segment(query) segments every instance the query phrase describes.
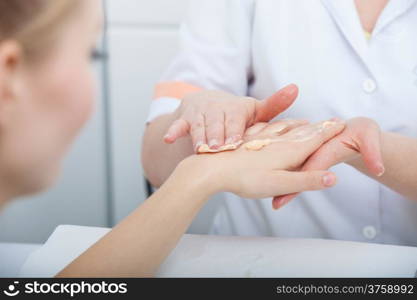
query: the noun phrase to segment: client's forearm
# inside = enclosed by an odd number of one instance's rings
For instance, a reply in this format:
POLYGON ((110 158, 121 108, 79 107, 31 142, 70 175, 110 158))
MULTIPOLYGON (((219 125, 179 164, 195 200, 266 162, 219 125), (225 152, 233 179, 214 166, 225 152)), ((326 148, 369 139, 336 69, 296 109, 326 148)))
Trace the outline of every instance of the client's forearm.
POLYGON ((150 123, 146 129, 143 143, 142 156, 142 162, 147 178, 149 179, 153 186, 158 187, 164 183, 174 170, 179 162, 190 155, 194 154, 190 136, 179 139, 173 144, 169 145, 165 143, 163 139, 168 129, 175 120, 177 118, 172 114, 168 114, 159 117, 150 123))
POLYGON ((61 277, 150 277, 156 272, 159 266, 173 249, 190 224, 197 213, 209 197, 210 191, 210 184, 202 178, 201 174, 187 167, 183 169, 178 168, 162 187, 142 205, 99 241, 56 276, 61 277))
MULTIPOLYGON (((386 170, 385 174, 381 177, 370 176, 383 184, 411 199, 417 200, 417 139, 407 137, 392 133, 384 132, 381 137, 381 144, 383 159, 386 170)), ((361 161, 357 160, 350 164, 365 174, 370 175, 361 161)))

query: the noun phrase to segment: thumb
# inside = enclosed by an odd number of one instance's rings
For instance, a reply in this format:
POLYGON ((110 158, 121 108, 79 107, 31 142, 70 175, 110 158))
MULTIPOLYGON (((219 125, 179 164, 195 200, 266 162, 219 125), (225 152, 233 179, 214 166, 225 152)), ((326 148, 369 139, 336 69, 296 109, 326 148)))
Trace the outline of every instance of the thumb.
MULTIPOLYGON (((332 141, 331 141, 320 149, 310 157, 304 165, 302 169, 303 173, 310 173, 314 170, 327 170, 334 165, 338 163, 343 161, 343 157, 345 154, 340 152, 336 152, 332 151, 332 141)), ((277 210, 291 201, 296 198, 299 193, 298 192, 280 196, 274 197, 272 204, 274 209, 277 210)), ((353 150, 344 149, 342 152, 349 152, 353 150)))
POLYGON ((165 143, 171 144, 175 142, 178 139, 182 137, 187 136, 190 130, 190 126, 188 122, 183 119, 179 119, 173 122, 173 123, 168 130, 164 138, 165 143))
MULTIPOLYGON (((309 191, 320 190, 328 188, 334 186, 337 182, 337 178, 335 174, 331 172, 325 171, 310 171, 298 172, 282 171, 278 171, 276 182, 280 183, 281 188, 279 192, 280 195, 293 194, 305 191, 309 191)), ((275 197, 273 203, 273 207, 278 210, 277 204, 279 197, 275 197)), ((280 203, 282 206, 289 202, 293 197, 289 197, 285 203, 280 203)))
POLYGON ((339 147, 339 140, 332 140, 324 145, 311 156, 305 163, 303 167, 303 171, 316 170, 327 170, 333 166, 343 162, 348 158, 355 154, 359 155, 353 150, 349 148, 345 147, 339 147))
POLYGON ((284 88, 279 91, 270 97, 264 100, 257 102, 256 107, 256 117, 254 123, 263 122, 268 122, 274 118, 281 113, 288 109, 293 103, 296 99, 298 95, 298 88, 295 84, 291 84, 284 88))
POLYGON ((362 157, 365 164, 371 174, 379 177, 384 174, 385 170, 382 157, 381 146, 381 140, 380 131, 376 129, 370 130, 364 132, 359 141, 359 146, 362 157))
POLYGON ((272 202, 272 208, 277 210, 287 204, 297 196, 300 192, 307 191, 315 191, 325 189, 334 186, 337 182, 336 175, 330 172, 324 171, 306 171, 304 172, 285 172, 280 176, 283 176, 280 181, 282 182, 284 178, 291 181, 285 186, 289 191, 286 195, 282 196, 275 196, 272 202))

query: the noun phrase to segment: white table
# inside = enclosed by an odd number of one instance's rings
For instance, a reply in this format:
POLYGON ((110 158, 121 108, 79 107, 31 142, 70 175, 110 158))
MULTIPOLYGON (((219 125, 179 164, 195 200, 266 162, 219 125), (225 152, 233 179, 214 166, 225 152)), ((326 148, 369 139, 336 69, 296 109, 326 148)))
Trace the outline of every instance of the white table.
MULTIPOLYGON (((235 237, 191 235, 184 235, 176 248, 167 259, 159 270, 158 277, 414 277, 417 269, 417 248, 341 241, 312 239, 290 239, 266 237, 235 237)), ((110 229, 72 226, 59 226, 48 240, 46 244, 31 254, 22 269, 21 275, 25 277, 52 277, 109 231, 110 229)))

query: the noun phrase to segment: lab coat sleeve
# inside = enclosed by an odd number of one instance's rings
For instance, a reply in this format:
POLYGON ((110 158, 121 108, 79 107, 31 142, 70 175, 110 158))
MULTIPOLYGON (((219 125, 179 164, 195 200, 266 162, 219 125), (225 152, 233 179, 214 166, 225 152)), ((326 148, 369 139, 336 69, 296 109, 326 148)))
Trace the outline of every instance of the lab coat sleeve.
POLYGON ((180 51, 163 75, 159 83, 156 87, 155 97, 151 105, 148 122, 161 115, 172 112, 180 105, 181 95, 200 89, 222 90, 237 95, 246 95, 250 76, 251 52, 251 32, 254 0, 194 0, 190 2, 186 17, 180 28, 180 51), (169 90, 165 88, 165 92, 160 92, 166 84, 171 85, 169 90), (192 86, 195 90, 185 88, 192 86))

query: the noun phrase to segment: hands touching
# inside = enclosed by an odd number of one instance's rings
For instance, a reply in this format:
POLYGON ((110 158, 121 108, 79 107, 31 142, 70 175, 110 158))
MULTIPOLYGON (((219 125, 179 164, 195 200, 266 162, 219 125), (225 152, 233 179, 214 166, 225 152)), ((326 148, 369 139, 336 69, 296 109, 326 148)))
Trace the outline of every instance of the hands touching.
MULTIPOLYGON (((171 144, 181 137, 191 135, 194 151, 215 152, 226 149, 234 150, 243 143, 253 141, 252 144, 247 144, 232 152, 216 154, 216 161, 221 156, 229 158, 224 160, 224 168, 232 161, 240 161, 241 167, 247 166, 246 178, 255 183, 262 179, 265 184, 276 184, 279 176, 279 182, 285 182, 288 190, 294 189, 298 185, 300 189, 283 196, 284 187, 280 184, 273 202, 273 207, 277 209, 283 206, 295 198, 298 192, 305 190, 320 189, 306 186, 313 183, 313 173, 317 176, 324 174, 312 172, 319 170, 326 170, 338 163, 362 160, 372 175, 381 176, 384 172, 380 144, 380 130, 378 125, 372 120, 365 118, 356 118, 347 122, 346 129, 340 131, 330 137, 323 137, 323 133, 317 135, 310 141, 295 141, 294 135, 308 127, 316 129, 324 124, 306 125, 305 121, 284 120, 271 124, 267 123, 292 105, 298 95, 298 88, 294 85, 289 85, 263 101, 248 97, 239 97, 224 92, 214 91, 204 91, 191 94, 185 97, 175 113, 175 120, 168 130, 164 138, 165 142, 171 144), (271 177, 266 177, 264 172, 257 177, 252 175, 262 170, 251 170, 250 162, 255 159, 260 164, 266 160, 271 159, 278 164, 271 164, 277 172, 271 172, 271 177), (248 152, 249 147, 262 148, 262 154, 248 152), (280 153, 274 153, 270 149, 275 149, 280 153), (262 141, 266 145, 260 145, 258 141, 262 141), (244 155, 247 160, 242 165, 244 155), (285 141, 280 139, 286 137, 285 141)), ((266 187, 263 194, 259 192, 257 197, 266 197, 274 189, 266 187)), ((242 179, 242 175, 236 171, 240 168, 234 167, 232 171, 236 180, 242 179)), ((330 183, 335 180, 334 175, 329 172, 325 178, 330 183)), ((240 189, 233 189, 234 193, 241 194, 240 189)), ((241 184, 240 188, 244 188, 247 184, 241 184)), ((213 165, 218 164, 213 159, 213 165)), ((326 188, 321 184, 319 188, 326 188)))
MULTIPOLYGON (((327 142, 308 159, 301 169, 303 172, 315 170, 326 170, 333 166, 343 162, 347 163, 355 161, 359 159, 363 161, 364 164, 372 175, 379 177, 383 175, 385 171, 384 165, 382 160, 381 147, 381 132, 377 123, 370 119, 366 118, 354 118, 347 122, 345 130, 333 139, 327 142)), ((273 208, 278 209, 288 203, 298 195, 296 194, 292 194, 284 196, 275 197, 273 201, 273 208)))
POLYGON ((287 194, 309 190, 318 190, 333 186, 336 182, 336 178, 333 173, 326 171, 315 171, 295 172, 306 160, 310 156, 325 143, 344 130, 345 124, 340 121, 327 121, 312 125, 306 125, 306 121, 294 121, 282 121, 272 124, 260 123, 247 130, 244 138, 245 144, 234 151, 211 154, 195 155, 188 158, 181 163, 181 168, 191 169, 199 168, 205 170, 201 175, 208 181, 205 186, 211 194, 223 191, 232 192, 242 197, 255 199, 287 194), (264 141, 266 138, 269 142, 259 148, 248 147, 255 141, 264 141))
POLYGON ((268 122, 276 116, 287 109, 294 102, 298 95, 298 88, 294 85, 289 85, 272 96, 265 100, 261 101, 248 97, 239 97, 224 92, 216 91, 204 91, 191 94, 185 97, 182 101, 180 106, 175 113, 175 120, 168 130, 164 138, 165 142, 171 144, 180 138, 190 134, 195 152, 203 145, 207 145, 207 148, 215 150, 225 145, 236 145, 242 141, 246 129, 259 122, 268 122))

